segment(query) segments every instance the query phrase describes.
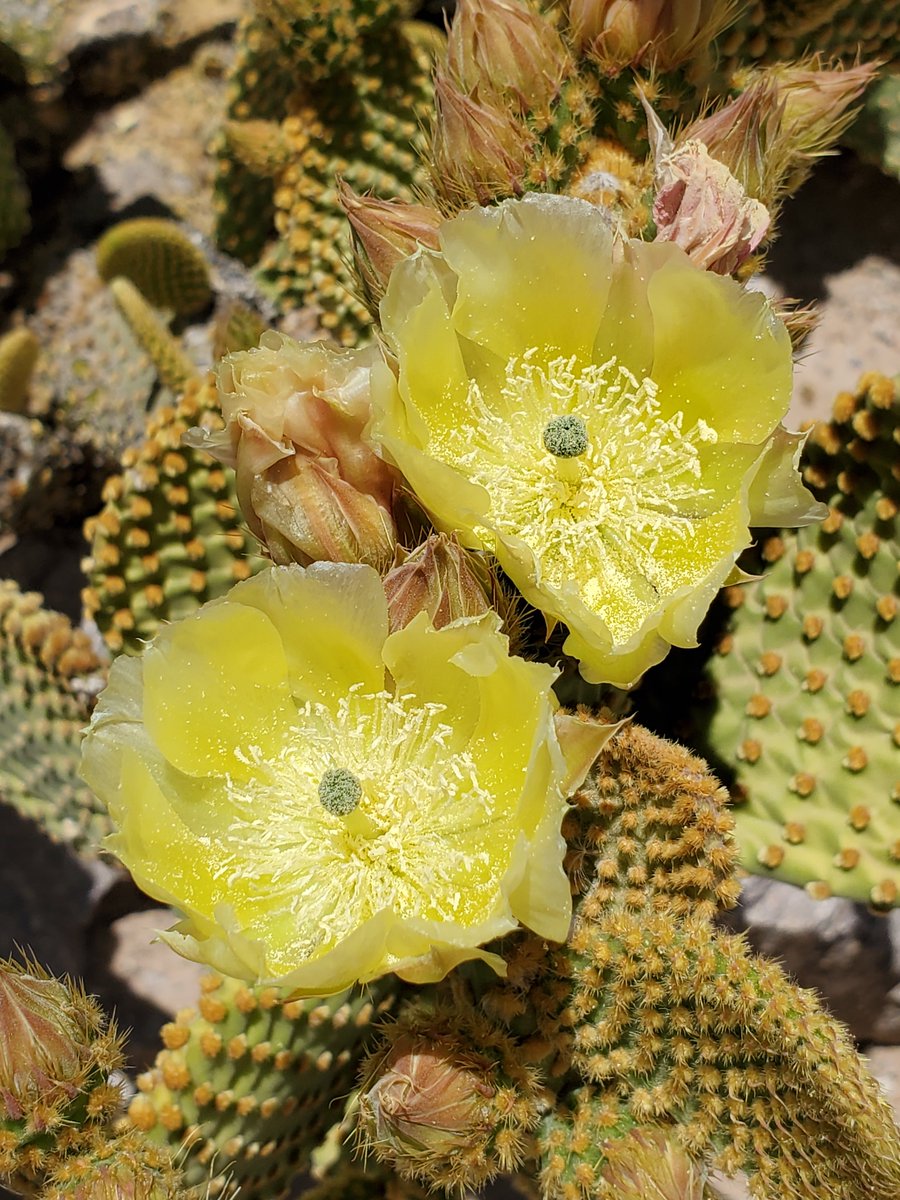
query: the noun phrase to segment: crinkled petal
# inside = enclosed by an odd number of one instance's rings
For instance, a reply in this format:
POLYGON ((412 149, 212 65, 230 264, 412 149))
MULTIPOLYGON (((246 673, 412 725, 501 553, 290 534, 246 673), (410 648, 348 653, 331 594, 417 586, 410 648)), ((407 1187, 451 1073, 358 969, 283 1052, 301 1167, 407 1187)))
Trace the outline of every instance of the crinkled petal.
POLYGON ((783 425, 779 425, 769 442, 754 474, 749 490, 750 524, 761 527, 800 527, 823 520, 828 514, 827 506, 817 501, 803 484, 799 469, 800 456, 808 434, 788 431, 783 425))

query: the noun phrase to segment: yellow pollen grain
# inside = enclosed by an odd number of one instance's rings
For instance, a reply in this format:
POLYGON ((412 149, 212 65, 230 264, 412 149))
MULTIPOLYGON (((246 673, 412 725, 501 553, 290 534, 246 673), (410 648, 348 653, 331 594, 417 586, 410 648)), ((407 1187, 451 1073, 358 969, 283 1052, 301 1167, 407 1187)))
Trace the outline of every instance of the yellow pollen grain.
POLYGON ((709 565, 703 552, 703 518, 710 514, 709 490, 703 487, 701 445, 717 441, 715 432, 702 421, 686 429, 682 412, 663 417, 655 383, 649 377, 639 381, 613 358, 603 364, 578 365, 574 357, 538 363, 533 350, 509 360, 498 396, 487 395, 475 381, 470 382, 467 406, 472 420, 434 439, 428 452, 486 490, 490 498, 489 529, 479 531, 486 539, 512 537, 524 542, 534 556, 536 574, 543 588, 564 589, 574 585, 587 608, 602 619, 617 642, 632 637, 668 595, 705 577, 709 565), (561 459, 546 450, 541 436, 549 420, 572 415, 584 421, 589 445, 578 458, 561 459))

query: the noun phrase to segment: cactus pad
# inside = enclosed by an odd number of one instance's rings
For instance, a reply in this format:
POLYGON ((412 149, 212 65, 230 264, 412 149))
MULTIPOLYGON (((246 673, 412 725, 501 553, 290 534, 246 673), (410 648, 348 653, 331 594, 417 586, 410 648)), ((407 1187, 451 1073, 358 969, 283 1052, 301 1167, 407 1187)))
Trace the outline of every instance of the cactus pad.
POLYGON ((833 420, 815 428, 805 451, 804 479, 831 510, 823 525, 772 535, 761 548, 768 565, 761 581, 728 592, 726 599, 734 606, 728 626, 708 667, 708 682, 716 702, 702 735, 716 757, 735 768, 735 819, 744 867, 806 886, 813 896, 844 895, 884 910, 900 901, 900 638, 897 519, 900 496, 898 457, 900 404, 895 387, 887 378, 864 376, 856 395, 844 394, 836 402, 833 420))
POLYGON ((338 75, 295 93, 280 131, 285 162, 275 170, 274 191, 278 239, 268 248, 259 265, 259 280, 281 310, 311 305, 320 310, 319 322, 335 338, 350 345, 370 326, 365 306, 353 294, 354 281, 347 264, 351 254, 350 228, 338 199, 337 179, 339 175, 357 192, 369 191, 413 201, 415 189, 426 186, 426 173, 417 156, 425 145, 421 124, 432 103, 431 71, 432 29, 424 36, 413 22, 371 36, 363 44, 365 55, 353 75, 338 75))
POLYGON ((39 822, 50 837, 70 844, 79 852, 93 855, 109 828, 106 812, 78 777, 81 732, 90 715, 89 694, 98 688, 105 669, 83 631, 73 630, 66 616, 43 609, 37 593, 22 594, 13 582, 0 582, 0 677, 4 693, 0 715, 0 792, 5 800, 26 817, 39 822))
POLYGON ((29 385, 39 351, 39 341, 28 329, 20 328, 12 331, 0 338, 0 411, 18 413, 25 411, 27 403, 29 385))
POLYGON ((252 539, 243 527, 234 491, 233 474, 203 453, 180 444, 182 436, 193 425, 220 429, 222 422, 214 386, 209 382, 192 381, 175 408, 165 407, 149 419, 146 438, 138 450, 127 451, 122 461, 123 474, 109 478, 104 489, 105 506, 98 516, 89 520, 84 531, 92 549, 83 566, 91 584, 84 592, 85 605, 112 650, 140 651, 143 640, 153 636, 161 621, 182 617, 264 566, 264 560, 255 553, 252 539))
POLYGON ((373 1035, 373 1023, 394 1005, 393 981, 380 981, 361 992, 344 993, 326 1000, 283 1001, 274 988, 251 988, 236 981, 210 975, 204 979, 198 1012, 187 1010, 162 1029, 164 1046, 153 1069, 138 1078, 139 1093, 129 1106, 130 1123, 173 1151, 184 1141, 182 1163, 186 1184, 209 1185, 209 1196, 218 1196, 227 1185, 240 1189, 241 1200, 278 1200, 296 1174, 308 1167, 310 1156, 331 1127, 342 1120, 344 1103, 355 1082, 360 1056, 373 1035))

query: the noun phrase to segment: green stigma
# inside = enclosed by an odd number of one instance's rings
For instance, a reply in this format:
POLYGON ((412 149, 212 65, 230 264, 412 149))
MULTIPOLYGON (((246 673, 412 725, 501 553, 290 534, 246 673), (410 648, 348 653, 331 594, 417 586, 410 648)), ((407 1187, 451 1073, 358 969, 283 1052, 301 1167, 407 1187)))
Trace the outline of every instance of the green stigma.
POLYGON ((584 420, 579 416, 572 414, 565 414, 552 418, 545 426, 543 432, 543 443, 546 450, 557 457, 566 459, 577 457, 585 453, 589 445, 587 430, 584 420))
POLYGON ((358 780, 348 769, 338 767, 326 770, 319 784, 318 795, 322 806, 331 814, 337 816, 346 816, 353 812, 359 804, 362 794, 362 788, 358 780))

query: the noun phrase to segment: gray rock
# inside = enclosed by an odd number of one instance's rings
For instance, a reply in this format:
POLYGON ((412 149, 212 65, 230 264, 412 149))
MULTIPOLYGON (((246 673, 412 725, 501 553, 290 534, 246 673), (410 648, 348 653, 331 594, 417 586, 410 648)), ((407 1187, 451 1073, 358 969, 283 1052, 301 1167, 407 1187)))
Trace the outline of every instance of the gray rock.
MULTIPOLYGON (((817 990, 830 1011, 848 1026, 854 1037, 861 1041, 884 1040, 885 1027, 882 1018, 892 991, 900 982, 900 925, 870 913, 865 907, 844 899, 812 900, 803 889, 778 881, 752 877, 745 881, 739 907, 724 917, 725 924, 737 931, 745 931, 754 950, 778 961, 801 986, 817 990)), ((900 1021, 894 1036, 900 1042, 900 1021)))

